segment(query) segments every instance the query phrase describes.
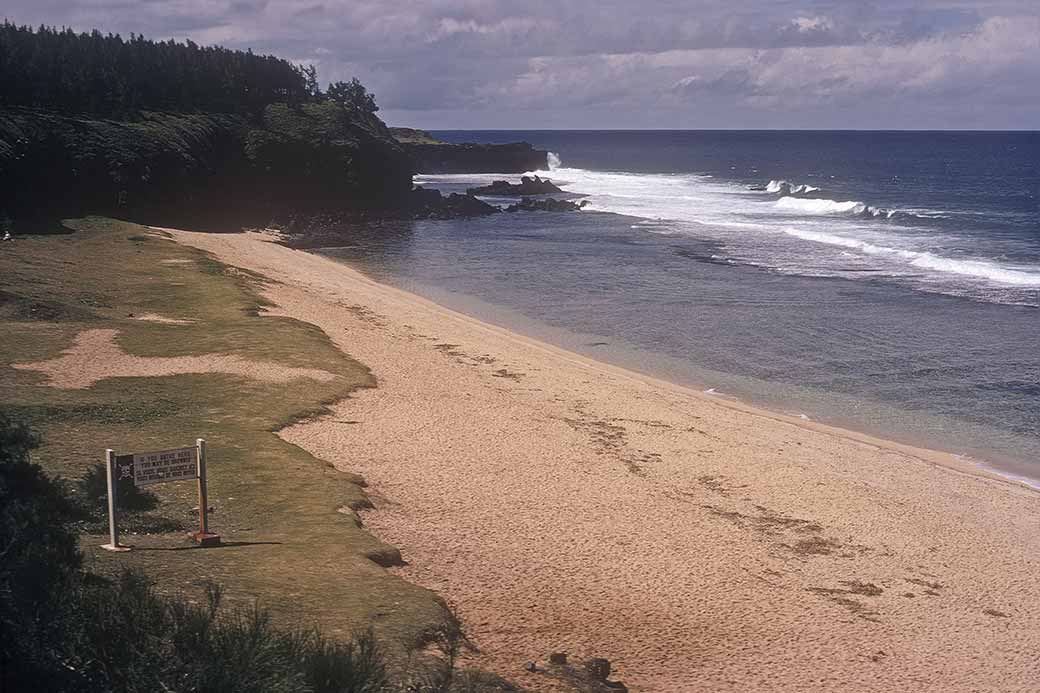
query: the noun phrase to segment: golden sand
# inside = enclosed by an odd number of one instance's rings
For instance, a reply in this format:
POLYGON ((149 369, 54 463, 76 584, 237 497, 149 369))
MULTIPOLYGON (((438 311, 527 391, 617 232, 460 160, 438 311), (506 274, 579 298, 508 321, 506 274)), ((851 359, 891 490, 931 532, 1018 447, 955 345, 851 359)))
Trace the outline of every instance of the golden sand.
POLYGON ((335 406, 333 414, 283 431, 282 436, 341 468, 365 475, 377 508, 364 515, 371 532, 401 548, 408 565, 399 569, 407 578, 435 590, 456 605, 479 652, 477 663, 537 689, 545 680, 527 675, 521 665, 556 652, 610 658, 618 677, 636 691, 979 691, 1040 690, 1040 494, 949 457, 724 401, 578 356, 467 317, 372 280, 332 260, 274 245, 255 235, 173 233, 177 241, 207 250, 222 261, 279 280, 266 291, 280 312, 322 327, 344 352, 370 366, 379 384, 335 406))

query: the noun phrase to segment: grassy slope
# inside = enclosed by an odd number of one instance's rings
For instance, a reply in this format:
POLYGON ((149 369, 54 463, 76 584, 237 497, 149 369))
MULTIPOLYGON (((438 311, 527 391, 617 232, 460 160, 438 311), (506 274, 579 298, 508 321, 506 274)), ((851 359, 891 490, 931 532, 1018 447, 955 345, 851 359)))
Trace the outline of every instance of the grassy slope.
MULTIPOLYGON (((199 550, 186 541, 184 532, 123 536, 137 550, 117 555, 99 550, 103 535, 84 536, 83 545, 91 569, 106 573, 122 565, 138 565, 159 581, 160 590, 200 595, 199 583, 208 579, 223 583, 231 600, 259 598, 277 616, 295 623, 314 622, 335 635, 372 622, 380 636, 407 646, 443 617, 442 605, 433 594, 390 575, 366 556, 395 553, 366 532, 349 509, 367 503, 358 481, 279 439, 272 431, 374 382, 366 368, 339 352, 320 329, 291 319, 257 316, 259 280, 128 223, 92 218, 75 222, 75 235, 24 237, 0 247, 0 406, 24 414, 45 438, 35 459, 50 472, 77 479, 111 447, 119 451, 143 451, 190 444, 198 436, 208 440, 211 527, 223 535, 227 547, 199 550), (63 391, 41 386, 41 374, 10 368, 10 364, 55 358, 81 330, 101 327, 119 329, 118 341, 130 354, 171 356, 219 351, 296 366, 327 369, 340 376, 326 384, 306 379, 274 385, 226 375, 181 375, 172 377, 107 379, 86 390, 63 391), (198 319, 195 325, 163 325, 128 319, 128 314, 150 313, 198 319)), ((196 499, 193 483, 183 482, 153 486, 162 500, 158 513, 191 526, 196 499)))

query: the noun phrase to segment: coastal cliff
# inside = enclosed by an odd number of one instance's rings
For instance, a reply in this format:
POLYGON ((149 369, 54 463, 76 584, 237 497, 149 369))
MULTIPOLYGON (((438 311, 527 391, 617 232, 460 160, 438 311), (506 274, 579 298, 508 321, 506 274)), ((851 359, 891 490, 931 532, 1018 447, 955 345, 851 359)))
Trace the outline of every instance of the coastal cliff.
POLYGON ((276 57, 186 43, 148 41, 144 38, 18 26, 5 22, 0 27, 0 91, 4 95, 0 116, 0 232, 47 225, 21 223, 96 214, 158 224, 227 230, 312 215, 341 214, 360 218, 470 216, 498 211, 477 199, 445 198, 433 191, 413 191, 412 177, 415 172, 522 171, 546 168, 546 154, 525 143, 494 145, 442 143, 422 131, 393 131, 378 117, 376 100, 357 79, 320 88, 314 67, 297 65, 276 57))
POLYGON ((520 173, 537 170, 548 170, 547 151, 535 149, 529 142, 519 142, 503 144, 449 143, 436 139, 426 131, 407 128, 390 128, 391 133, 413 160, 417 173, 435 174, 450 173, 520 173))
MULTIPOLYGON (((143 38, 17 26, 6 22, 0 24, 0 93, 0 232, 52 225, 22 223, 96 214, 152 223, 227 230, 316 214, 347 214, 365 218, 490 213, 496 210, 476 200, 451 200, 429 191, 413 191, 412 176, 417 169, 415 153, 399 143, 376 113, 379 109, 372 94, 356 79, 319 88, 315 69, 270 56, 187 43, 149 41, 143 38)), ((488 162, 527 167, 530 161, 499 154, 512 148, 470 148, 488 162)))
POLYGON ((48 215, 102 214, 166 221, 182 218, 189 206, 195 215, 247 221, 294 209, 365 208, 396 206, 411 190, 412 161, 378 118, 328 102, 291 105, 282 103, 268 104, 257 118, 235 114, 142 112, 118 119, 64 114, 46 109, 0 109, 0 185, 5 192, 0 208, 0 216, 30 217, 45 209, 48 215))

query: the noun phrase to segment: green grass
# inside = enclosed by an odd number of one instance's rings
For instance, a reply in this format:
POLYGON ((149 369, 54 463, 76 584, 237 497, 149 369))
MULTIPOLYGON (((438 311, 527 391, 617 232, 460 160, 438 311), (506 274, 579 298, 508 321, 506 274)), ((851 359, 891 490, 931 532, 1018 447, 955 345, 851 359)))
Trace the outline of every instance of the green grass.
MULTIPOLYGON (((320 329, 289 318, 259 316, 261 278, 235 270, 133 224, 97 218, 68 222, 77 233, 61 236, 22 236, 0 247, 0 407, 26 419, 44 438, 35 460, 50 473, 77 480, 102 459, 106 446, 125 453, 188 445, 197 437, 207 438, 211 528, 223 535, 223 547, 200 549, 188 542, 183 531, 123 536, 136 550, 114 555, 98 548, 106 539, 100 533, 82 536, 87 569, 114 575, 126 567, 144 569, 162 592, 203 600, 205 582, 221 583, 228 601, 247 604, 257 599, 280 621, 316 625, 333 637, 371 626, 379 639, 400 652, 422 641, 444 618, 444 605, 434 594, 397 578, 371 560, 394 558, 396 551, 368 534, 350 509, 367 503, 359 477, 335 470, 273 434, 282 426, 375 383, 367 368, 339 352, 320 329), (80 330, 118 328, 118 343, 129 353, 145 356, 174 356, 220 352, 333 372, 338 377, 325 383, 307 379, 271 384, 228 375, 182 375, 154 378, 112 378, 83 390, 59 390, 43 386, 40 373, 12 369, 9 364, 50 359, 69 347, 80 330), (197 320, 191 325, 154 324, 127 317, 147 313, 197 320)), ((157 514, 190 527, 197 499, 192 482, 151 486, 160 499, 157 514)))

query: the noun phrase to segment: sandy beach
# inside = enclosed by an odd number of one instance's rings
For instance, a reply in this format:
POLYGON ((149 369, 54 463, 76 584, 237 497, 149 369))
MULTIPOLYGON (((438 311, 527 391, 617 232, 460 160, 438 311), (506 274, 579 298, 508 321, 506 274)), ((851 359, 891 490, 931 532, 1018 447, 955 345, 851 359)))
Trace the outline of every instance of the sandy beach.
POLYGON ((617 678, 634 691, 838 690, 843 691, 1040 691, 1040 493, 954 458, 755 409, 584 358, 449 310, 383 284, 332 260, 279 246, 260 234, 201 234, 170 230, 176 240, 273 280, 266 292, 277 312, 319 326, 345 352, 370 367, 379 384, 335 405, 331 415, 284 429, 281 436, 341 469, 364 475, 376 507, 362 516, 371 533, 400 548, 408 565, 394 570, 455 604, 478 651, 471 661, 540 691, 546 679, 525 673, 525 661, 543 662, 551 652, 610 658, 617 678))

